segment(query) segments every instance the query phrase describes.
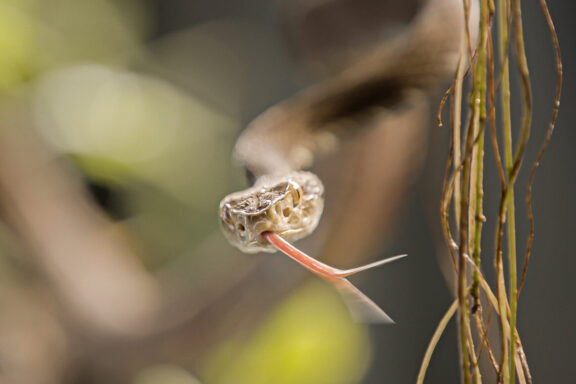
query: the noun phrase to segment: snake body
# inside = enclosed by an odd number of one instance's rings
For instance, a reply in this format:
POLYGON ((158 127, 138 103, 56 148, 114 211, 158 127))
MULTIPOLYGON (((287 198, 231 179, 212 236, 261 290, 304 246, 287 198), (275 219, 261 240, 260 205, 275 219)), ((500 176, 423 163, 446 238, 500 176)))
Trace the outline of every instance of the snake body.
POLYGON ((333 148, 337 137, 354 132, 361 126, 370 125, 371 119, 410 101, 415 94, 424 94, 436 91, 439 85, 455 72, 463 36, 463 15, 460 0, 429 0, 404 33, 391 41, 368 48, 360 58, 324 82, 308 89, 266 111, 252 122, 238 139, 235 149, 235 157, 255 178, 255 184, 251 188, 225 196, 220 205, 220 222, 224 233, 231 243, 245 252, 276 251, 260 234, 271 230, 290 242, 311 234, 319 222, 323 208, 324 188, 318 177, 301 169, 311 166, 315 156, 333 148))

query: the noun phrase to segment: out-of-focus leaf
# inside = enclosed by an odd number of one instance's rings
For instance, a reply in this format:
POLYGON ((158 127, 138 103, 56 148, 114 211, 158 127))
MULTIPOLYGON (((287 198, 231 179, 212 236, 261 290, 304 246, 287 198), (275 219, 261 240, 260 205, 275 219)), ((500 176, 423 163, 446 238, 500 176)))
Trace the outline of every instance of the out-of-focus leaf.
POLYGON ((34 104, 37 128, 54 149, 65 155, 71 155, 88 179, 120 188, 130 206, 124 208, 131 214, 128 223, 156 263, 186 251, 190 245, 217 227, 215 216, 220 198, 230 191, 230 152, 239 126, 237 122, 199 99, 186 94, 171 83, 149 76, 102 65, 91 64, 72 66, 53 71, 39 81, 34 104))
POLYGON ((262 384, 266 383, 283 384, 324 384, 353 383, 359 381, 365 371, 369 358, 369 345, 365 327, 353 322, 339 297, 327 286, 319 282, 312 282, 301 287, 279 306, 255 333, 244 343, 239 339, 231 340, 224 344, 210 357, 205 366, 204 382, 208 384, 262 384))
POLYGON ((154 184, 190 206, 205 206, 207 201, 216 200, 215 191, 224 194, 227 183, 214 175, 222 175, 228 170, 230 161, 224 151, 230 151, 237 126, 235 122, 196 99, 181 92, 169 83, 150 77, 97 65, 87 65, 68 68, 52 74, 43 81, 39 88, 36 107, 38 125, 43 135, 55 148, 64 153, 84 156, 83 165, 97 177, 114 178, 114 173, 117 169, 121 178, 127 172, 154 184))
POLYGON ((137 54, 140 47, 140 40, 145 28, 143 6, 142 2, 130 12, 121 12, 114 2, 102 0, 52 0, 48 2, 39 2, 35 9, 34 15, 43 29, 38 37, 42 48, 39 52, 41 62, 47 66, 53 66, 65 64, 72 61, 99 61, 118 62, 127 57, 137 54))
POLYGON ((0 0, 0 92, 4 93, 25 82, 45 70, 77 61, 92 61, 120 63, 140 53, 141 47, 140 39, 148 29, 146 8, 141 0, 123 1, 121 7, 104 0, 88 0, 84 1, 64 0, 41 1, 35 0, 0 0))
POLYGON ((36 36, 34 22, 26 13, 16 7, 0 2, 0 92, 7 91, 24 80, 32 74, 36 47, 36 36))

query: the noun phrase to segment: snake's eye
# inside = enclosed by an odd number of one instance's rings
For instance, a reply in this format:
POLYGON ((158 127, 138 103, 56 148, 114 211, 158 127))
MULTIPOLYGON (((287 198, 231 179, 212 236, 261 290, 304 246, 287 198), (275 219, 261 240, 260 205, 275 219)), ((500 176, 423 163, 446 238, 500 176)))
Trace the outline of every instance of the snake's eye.
POLYGON ((293 199, 293 206, 296 207, 300 204, 301 200, 302 200, 303 192, 302 188, 298 184, 294 182, 290 182, 289 185, 289 189, 292 195, 293 199))

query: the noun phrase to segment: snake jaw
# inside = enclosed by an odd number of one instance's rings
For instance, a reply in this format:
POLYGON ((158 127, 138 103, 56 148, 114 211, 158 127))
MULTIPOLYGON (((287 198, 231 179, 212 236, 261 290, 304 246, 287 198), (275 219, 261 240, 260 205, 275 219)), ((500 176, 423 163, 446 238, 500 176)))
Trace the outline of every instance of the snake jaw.
POLYGON ((301 239, 311 233, 317 227, 323 208, 323 186, 319 179, 313 174, 308 172, 296 172, 283 177, 273 177, 267 176, 260 179, 252 188, 229 195, 223 199, 220 205, 220 221, 222 230, 230 242, 244 252, 253 253, 262 251, 269 252, 276 252, 275 248, 265 239, 260 235, 264 232, 271 231, 290 241, 301 239))

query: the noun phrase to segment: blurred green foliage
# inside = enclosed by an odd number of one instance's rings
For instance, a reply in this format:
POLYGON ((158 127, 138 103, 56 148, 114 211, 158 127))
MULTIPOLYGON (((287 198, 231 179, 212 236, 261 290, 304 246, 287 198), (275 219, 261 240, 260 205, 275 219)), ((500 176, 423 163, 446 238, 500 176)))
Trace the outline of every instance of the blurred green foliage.
POLYGON ((246 341, 242 338, 228 341, 215 352, 206 364, 204 379, 206 384, 250 384, 263 383, 286 384, 345 384, 359 381, 367 367, 369 356, 369 339, 365 328, 352 320, 340 297, 327 285, 318 281, 312 281, 302 286, 294 292, 270 315, 259 329, 246 341))
MULTIPOLYGON (((0 0, 0 104, 16 93, 27 93, 25 99, 31 104, 33 127, 58 155, 72 160, 85 178, 109 186, 113 193, 121 193, 130 213, 120 224, 128 231, 148 268, 153 270, 189 256, 194 248, 218 229, 216 213, 219 201, 224 195, 241 186, 242 174, 233 165, 230 154, 239 129, 240 89, 245 83, 245 64, 234 50, 227 48, 226 36, 237 38, 240 29, 228 22, 217 22, 195 28, 159 45, 163 60, 156 60, 142 40, 150 30, 150 14, 142 1, 70 0, 0 0)), ((276 309, 254 333, 229 340, 207 357, 204 372, 207 383, 335 384, 356 382, 362 377, 369 360, 369 345, 365 327, 353 322, 338 295, 324 284, 313 282, 301 287, 276 309)), ((187 278, 201 280, 206 269, 214 269, 224 256, 202 254, 186 274, 187 278)), ((177 383, 191 380, 183 373, 162 367, 140 376, 139 382, 151 382, 169 374, 177 383)), ((215 287, 225 282, 210 281, 215 287)))
POLYGON ((45 2, 38 0, 0 0, 0 92, 5 93, 10 91, 16 86, 33 79, 47 69, 82 61, 95 61, 111 63, 128 63, 128 60, 140 54, 142 37, 150 30, 143 1, 138 0, 117 2, 102 0, 79 1, 73 0, 52 0, 45 2))
POLYGON ((34 20, 25 12, 12 4, 18 2, 4 0, 0 5, 0 93, 4 93, 19 84, 32 75, 33 69, 36 65, 35 61, 36 43, 36 31, 34 20))

